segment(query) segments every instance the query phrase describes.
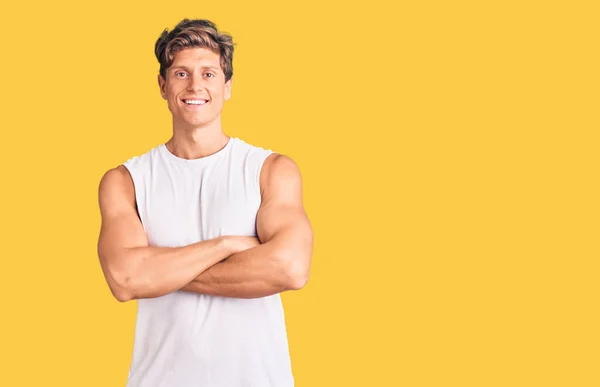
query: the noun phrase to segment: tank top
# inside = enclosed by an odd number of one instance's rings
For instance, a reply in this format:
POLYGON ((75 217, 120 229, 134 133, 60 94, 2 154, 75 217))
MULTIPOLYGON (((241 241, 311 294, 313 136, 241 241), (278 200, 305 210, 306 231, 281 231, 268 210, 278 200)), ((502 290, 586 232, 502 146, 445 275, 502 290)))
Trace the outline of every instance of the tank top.
MULTIPOLYGON (((183 291, 176 291, 160 297, 137 300, 137 310, 132 357, 128 375, 127 387, 290 387, 294 385, 289 353, 283 306, 279 294, 260 298, 246 299, 215 296, 183 291)), ((132 157, 123 164, 131 174, 134 183, 138 212, 150 245, 170 247, 178 247, 226 235, 256 236, 256 217, 261 201, 259 179, 262 165, 272 151, 251 145, 236 137, 230 137, 226 146, 212 155, 190 160, 177 157, 162 144, 139 156, 132 157)))

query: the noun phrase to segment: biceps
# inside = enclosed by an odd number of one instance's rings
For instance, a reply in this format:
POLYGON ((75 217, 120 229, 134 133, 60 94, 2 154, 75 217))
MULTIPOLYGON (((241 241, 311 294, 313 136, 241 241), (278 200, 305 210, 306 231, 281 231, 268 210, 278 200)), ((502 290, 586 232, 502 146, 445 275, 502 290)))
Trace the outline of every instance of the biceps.
POLYGON ((128 263, 122 261, 123 254, 128 248, 139 247, 144 247, 148 245, 148 240, 140 221, 137 217, 132 214, 124 214, 108 219, 103 222, 98 243, 98 254, 102 264, 108 268, 113 269, 119 269, 128 263))
POLYGON ((257 218, 257 233, 261 243, 270 242, 283 245, 280 247, 297 247, 304 244, 312 243, 312 232, 308 218, 306 213, 302 206, 296 205, 267 205, 260 209, 257 218))

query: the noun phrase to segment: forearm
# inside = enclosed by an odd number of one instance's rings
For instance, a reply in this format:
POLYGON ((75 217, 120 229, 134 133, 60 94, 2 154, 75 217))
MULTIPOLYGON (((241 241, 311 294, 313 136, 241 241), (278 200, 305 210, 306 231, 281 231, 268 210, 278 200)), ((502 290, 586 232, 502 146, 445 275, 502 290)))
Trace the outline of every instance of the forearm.
POLYGON ((292 289, 287 261, 280 255, 276 245, 267 243, 252 248, 232 255, 227 259, 214 265, 180 289, 197 293, 238 298, 253 298, 264 297, 292 289))
POLYGON ((211 266, 229 256, 232 252, 222 238, 213 239, 175 248, 152 246, 138 247, 126 249, 122 254, 121 261, 129 263, 121 270, 119 283, 124 300, 159 297, 170 293, 179 289, 188 283, 211 266))

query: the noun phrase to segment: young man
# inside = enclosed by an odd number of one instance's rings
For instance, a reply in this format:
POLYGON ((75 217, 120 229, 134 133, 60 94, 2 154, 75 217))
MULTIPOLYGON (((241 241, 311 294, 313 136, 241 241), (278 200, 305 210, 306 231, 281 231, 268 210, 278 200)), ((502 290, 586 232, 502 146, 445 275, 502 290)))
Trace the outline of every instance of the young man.
POLYGON ((173 133, 169 141, 106 172, 99 185, 99 202, 102 219, 98 250, 101 266, 112 294, 120 301, 138 300, 134 346, 127 387, 290 387, 294 384, 289 355, 283 310, 279 292, 303 288, 308 279, 314 235, 302 204, 301 174, 290 158, 228 136, 222 130, 220 117, 223 104, 231 97, 233 44, 230 36, 219 32, 211 21, 183 19, 170 33, 166 29, 156 42, 155 53, 160 64, 159 87, 172 115, 173 133))

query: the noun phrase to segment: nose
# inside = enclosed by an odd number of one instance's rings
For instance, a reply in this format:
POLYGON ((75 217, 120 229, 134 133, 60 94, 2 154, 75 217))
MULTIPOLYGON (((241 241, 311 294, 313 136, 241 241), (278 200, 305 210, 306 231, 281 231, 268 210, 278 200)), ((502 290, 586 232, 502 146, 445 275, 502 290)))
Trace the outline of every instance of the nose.
POLYGON ((189 76, 188 90, 194 92, 204 89, 204 85, 203 83, 204 81, 201 74, 196 75, 196 74, 189 76))

